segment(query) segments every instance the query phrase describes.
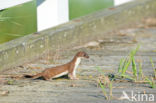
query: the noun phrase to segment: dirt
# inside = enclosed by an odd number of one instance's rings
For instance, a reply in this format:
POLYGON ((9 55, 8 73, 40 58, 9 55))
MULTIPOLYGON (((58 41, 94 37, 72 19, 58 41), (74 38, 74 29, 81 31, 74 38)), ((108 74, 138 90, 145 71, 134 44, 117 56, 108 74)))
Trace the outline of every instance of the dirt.
MULTIPOLYGON (((48 60, 43 58, 34 62, 10 69, 2 72, 0 76, 0 103, 62 103, 60 102, 67 103, 100 103, 105 102, 118 103, 122 102, 125 103, 129 103, 133 102, 126 99, 122 101, 121 97, 125 91, 131 97, 132 93, 136 94, 135 102, 139 102, 138 97, 142 94, 148 94, 147 97, 151 94, 155 96, 153 103, 156 102, 156 89, 152 89, 149 84, 145 83, 137 83, 124 81, 118 82, 113 82, 113 91, 112 89, 113 98, 110 100, 106 100, 100 87, 97 82, 98 78, 101 73, 97 71, 97 67, 101 68, 101 69, 106 75, 113 74, 117 73, 118 66, 121 58, 128 56, 130 51, 136 48, 139 43, 140 48, 135 57, 138 68, 138 63, 142 62, 143 73, 147 76, 153 76, 153 68, 149 59, 152 58, 153 62, 156 66, 156 28, 154 24, 148 26, 150 21, 156 19, 149 19, 144 24, 140 24, 141 26, 119 30, 119 31, 114 33, 118 36, 112 37, 112 42, 108 42, 100 40, 100 43, 91 47, 83 46, 78 47, 78 49, 69 51, 65 51, 65 53, 59 59, 55 60, 55 65, 52 60, 48 60), (45 81, 41 79, 34 80, 26 78, 20 78, 24 74, 35 74, 43 70, 48 67, 59 65, 67 62, 71 60, 75 53, 80 50, 84 50, 89 54, 90 58, 89 60, 85 59, 83 60, 78 68, 77 74, 80 80, 70 80, 66 77, 64 77, 48 81, 45 81), (49 64, 45 64, 46 61, 49 64)), ((107 95, 109 95, 109 87, 106 88, 107 95)), ((149 102, 149 97, 147 101, 145 99, 140 102, 149 102)), ((131 71, 131 68, 128 69, 131 71)))

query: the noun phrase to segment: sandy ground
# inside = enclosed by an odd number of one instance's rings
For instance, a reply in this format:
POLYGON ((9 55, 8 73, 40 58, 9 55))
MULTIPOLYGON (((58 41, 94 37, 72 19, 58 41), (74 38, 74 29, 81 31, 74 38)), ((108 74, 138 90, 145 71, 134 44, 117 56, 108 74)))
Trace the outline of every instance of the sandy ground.
MULTIPOLYGON (((140 26, 132 28, 122 29, 115 33, 117 36, 112 37, 112 41, 108 42, 100 40, 101 41, 92 41, 98 45, 91 46, 89 45, 84 47, 82 46, 76 50, 67 51, 62 55, 57 54, 56 57, 58 59, 54 60, 41 59, 34 62, 17 67, 7 70, 1 73, 0 78, 0 103, 102 103, 106 102, 117 103, 128 103, 133 101, 125 100, 117 100, 123 95, 123 91, 127 93, 130 98, 132 95, 132 93, 135 94, 135 99, 130 99, 136 102, 139 102, 139 97, 143 94, 149 94, 146 96, 150 97, 150 94, 154 95, 155 99, 152 103, 156 102, 156 89, 152 89, 149 84, 145 83, 137 83, 124 81, 118 81, 113 82, 113 91, 112 89, 113 98, 110 100, 106 100, 101 88, 99 86, 97 82, 100 74, 97 69, 97 67, 101 68, 101 69, 106 75, 111 74, 116 74, 117 72, 118 66, 121 58, 128 56, 129 52, 137 47, 138 44, 140 44, 140 48, 136 55, 136 62, 138 65, 141 61, 144 75, 149 76, 153 76, 153 69, 150 60, 151 57, 155 65, 156 65, 156 25, 150 25, 146 24, 146 26, 140 26), (54 80, 46 81, 41 79, 33 80, 26 78, 20 78, 16 77, 25 74, 35 74, 45 69, 45 68, 63 64, 71 60, 77 51, 81 50, 85 51, 89 54, 90 58, 82 60, 82 61, 78 68, 77 74, 80 80, 70 80, 66 77, 59 78, 54 80), (46 65, 45 62, 50 62, 46 65)), ((149 103, 150 99, 149 97, 147 100, 143 100, 142 103, 149 103)), ((109 95, 109 87, 106 88, 107 95, 109 95)), ((131 68, 128 69, 131 71, 131 68)))

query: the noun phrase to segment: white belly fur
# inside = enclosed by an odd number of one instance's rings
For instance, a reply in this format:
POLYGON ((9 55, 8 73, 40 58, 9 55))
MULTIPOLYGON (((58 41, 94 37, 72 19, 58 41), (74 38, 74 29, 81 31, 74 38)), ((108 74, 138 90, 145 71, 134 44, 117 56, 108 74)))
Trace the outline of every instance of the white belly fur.
POLYGON ((76 70, 81 61, 81 60, 80 56, 79 59, 78 57, 75 63, 74 71, 73 72, 73 76, 76 77, 76 70))
POLYGON ((57 78, 63 76, 63 75, 67 75, 68 73, 68 71, 64 71, 66 72, 63 72, 53 77, 53 78, 57 78))

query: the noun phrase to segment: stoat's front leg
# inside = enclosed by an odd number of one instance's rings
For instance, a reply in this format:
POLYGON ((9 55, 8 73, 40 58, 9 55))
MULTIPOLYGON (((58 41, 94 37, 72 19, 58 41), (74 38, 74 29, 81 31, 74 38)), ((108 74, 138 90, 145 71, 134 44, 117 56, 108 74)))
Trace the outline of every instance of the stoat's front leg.
POLYGON ((71 80, 79 80, 79 78, 75 77, 77 76, 72 74, 74 73, 69 73, 68 76, 71 80))

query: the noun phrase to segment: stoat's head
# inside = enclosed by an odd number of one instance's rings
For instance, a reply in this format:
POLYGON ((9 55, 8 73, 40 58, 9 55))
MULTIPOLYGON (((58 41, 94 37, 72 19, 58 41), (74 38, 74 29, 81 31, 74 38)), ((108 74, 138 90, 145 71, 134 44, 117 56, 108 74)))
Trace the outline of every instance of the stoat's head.
POLYGON ((82 51, 79 52, 75 55, 78 57, 89 58, 88 54, 86 52, 82 51))

